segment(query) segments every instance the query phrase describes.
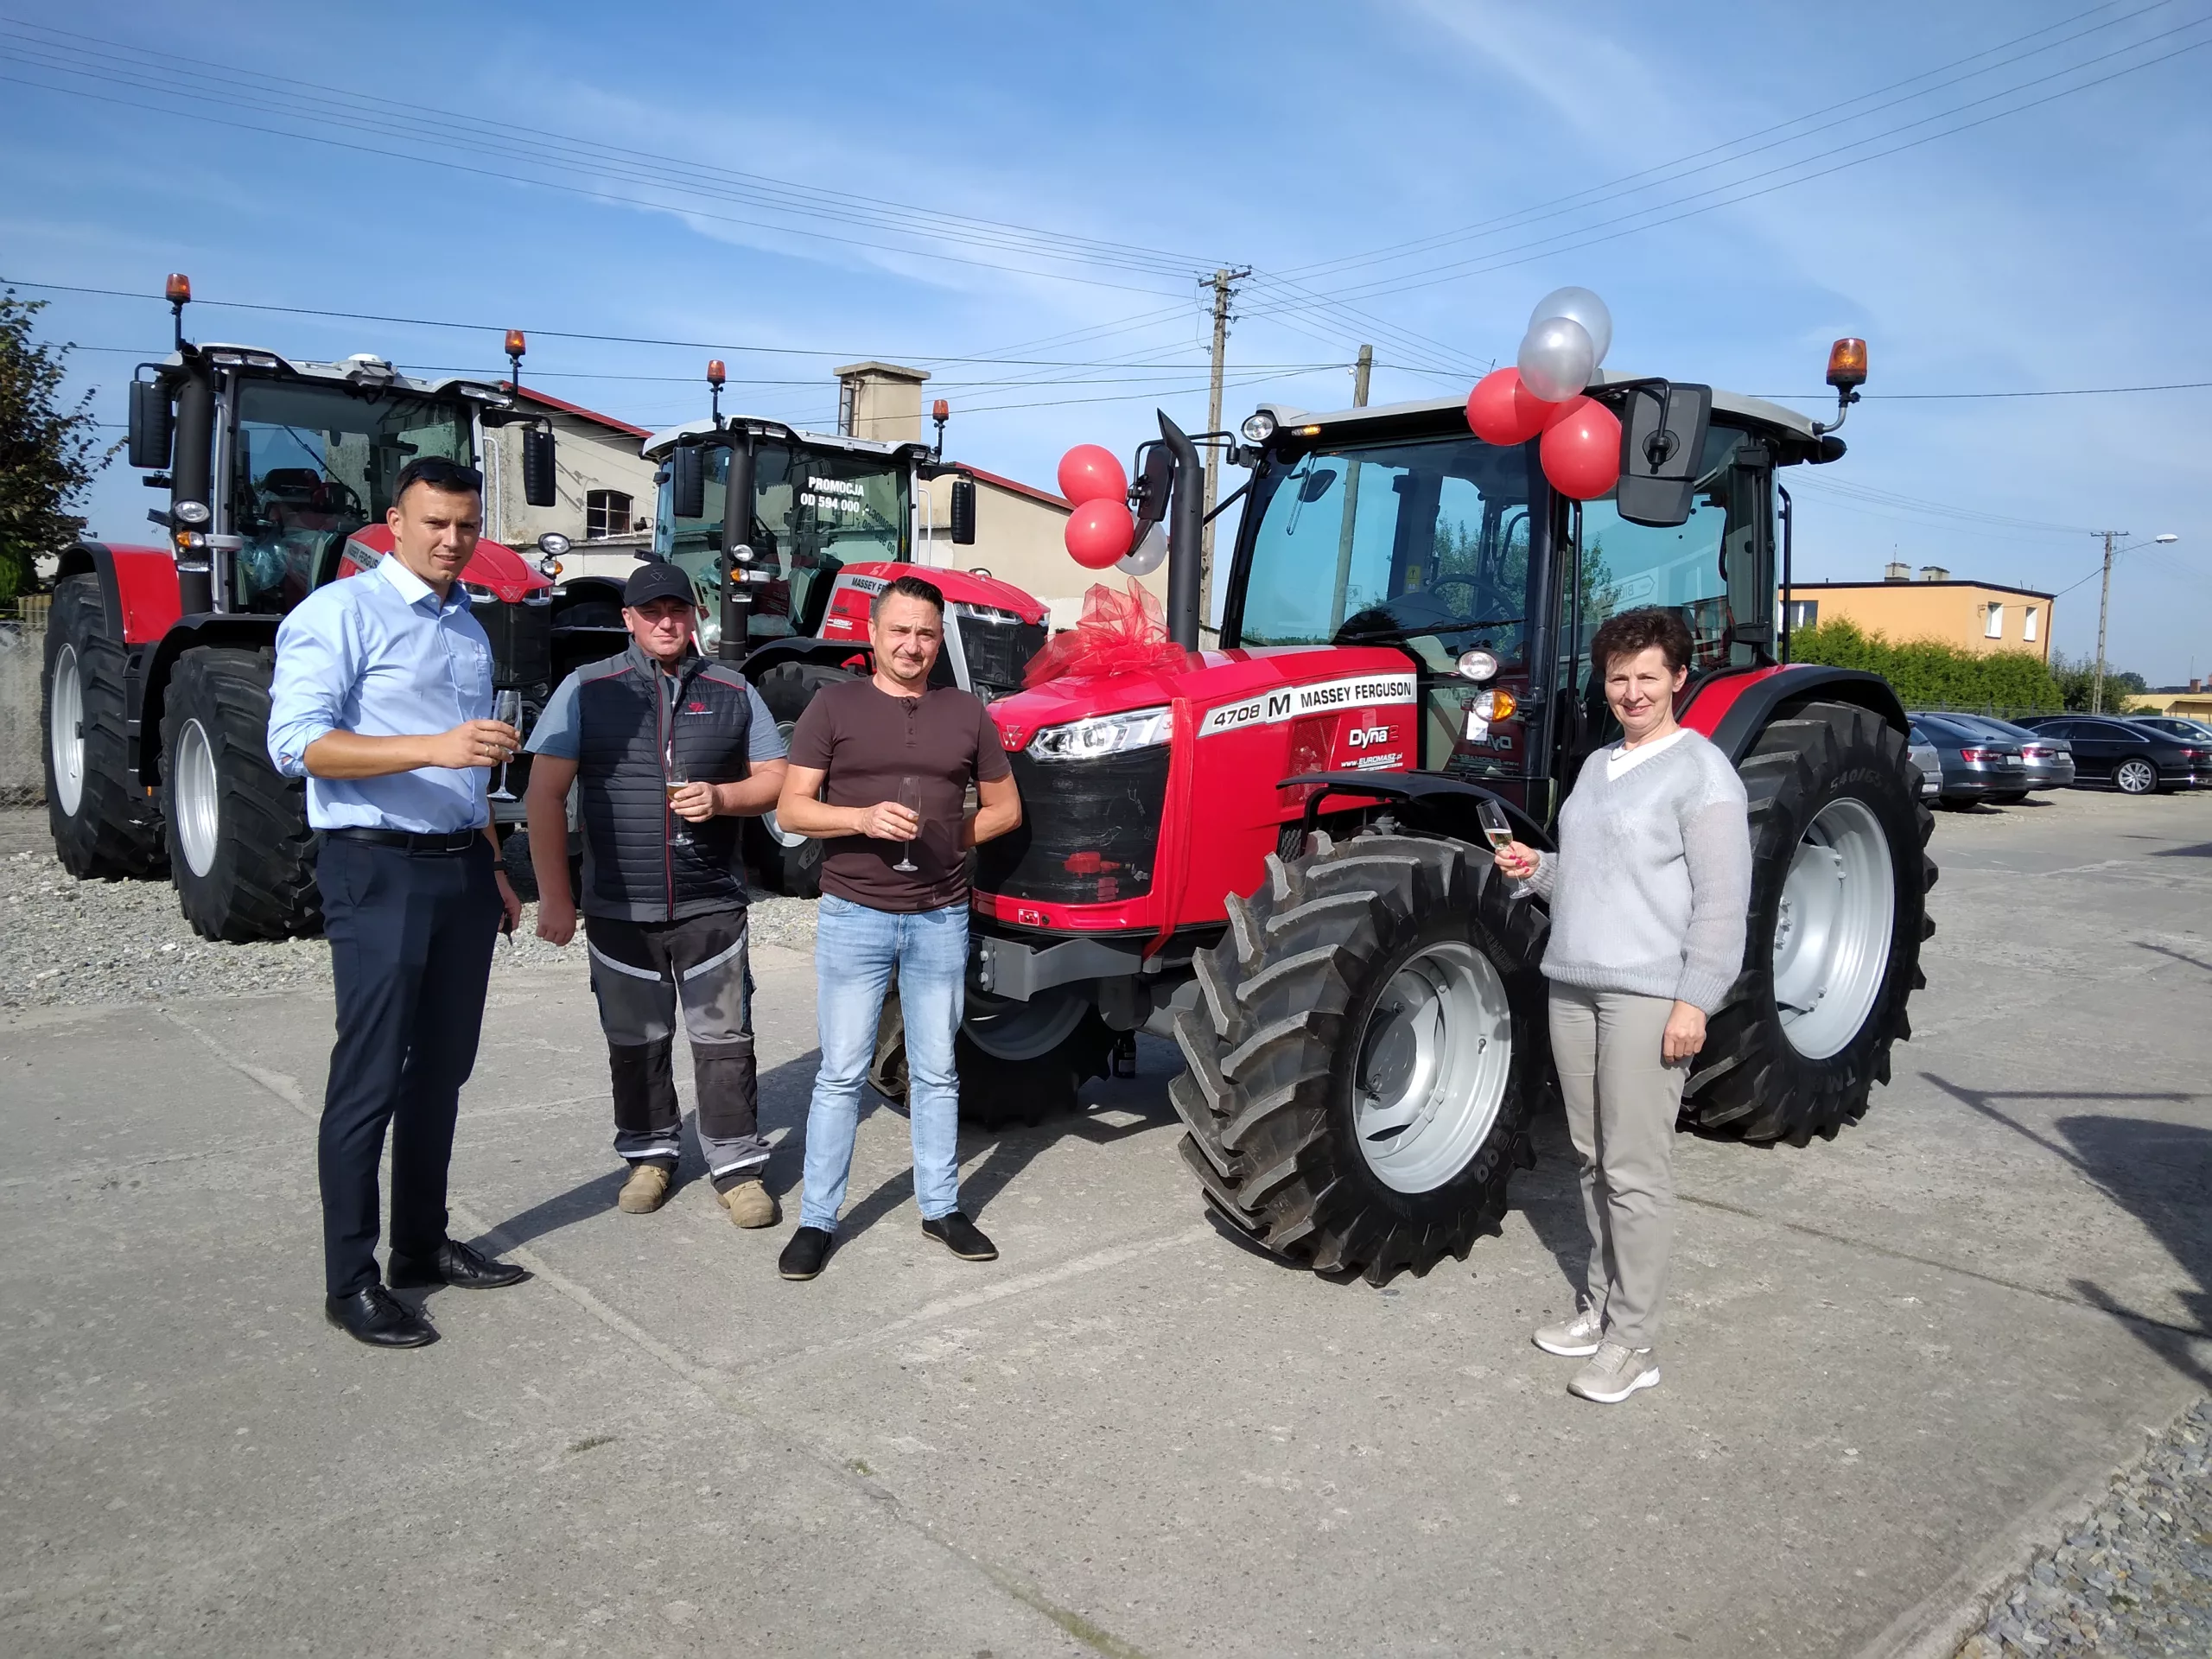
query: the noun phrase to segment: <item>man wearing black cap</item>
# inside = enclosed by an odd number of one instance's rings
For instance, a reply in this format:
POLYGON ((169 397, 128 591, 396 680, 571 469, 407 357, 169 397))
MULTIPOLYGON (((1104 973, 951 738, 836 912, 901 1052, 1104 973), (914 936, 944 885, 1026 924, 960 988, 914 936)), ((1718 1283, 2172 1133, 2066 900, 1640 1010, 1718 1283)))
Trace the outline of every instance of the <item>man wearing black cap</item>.
POLYGON ((623 618, 634 644, 624 653, 575 671, 555 690, 527 744, 534 756, 527 793, 531 849, 540 891, 539 936, 560 946, 572 940, 582 908, 594 987, 610 1053, 618 1153, 631 1166, 617 1205, 625 1213, 650 1214, 665 1200, 678 1157, 679 1111, 671 1071, 675 1016, 679 998, 695 1066, 697 1139, 718 1199, 739 1227, 772 1226, 780 1211, 761 1180, 769 1154, 757 1128, 757 1070, 750 1018, 746 886, 737 819, 773 808, 786 770, 785 746, 764 703, 736 670, 693 651, 696 610, 690 579, 677 565, 653 560, 634 572, 625 587, 623 618), (582 898, 570 889, 566 802, 576 785, 583 842, 582 898))

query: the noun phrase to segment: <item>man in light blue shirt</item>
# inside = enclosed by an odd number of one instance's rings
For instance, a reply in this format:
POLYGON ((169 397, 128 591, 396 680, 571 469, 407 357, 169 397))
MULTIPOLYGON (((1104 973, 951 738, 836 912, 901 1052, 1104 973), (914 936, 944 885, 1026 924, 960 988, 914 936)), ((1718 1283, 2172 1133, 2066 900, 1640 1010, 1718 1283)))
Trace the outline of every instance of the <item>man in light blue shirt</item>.
POLYGON ((497 1288, 528 1276, 447 1236, 446 1185, 460 1090, 473 1069, 496 932, 518 920, 521 907, 503 871, 486 803, 487 772, 520 746, 515 729, 493 719, 491 646, 458 581, 481 533, 481 475, 451 461, 422 457, 401 469, 388 518, 395 549, 373 571, 317 589, 279 627, 268 739, 272 762, 286 775, 305 777, 309 823, 324 835, 316 869, 333 960, 338 1029, 318 1137, 324 1216, 327 1319, 365 1344, 418 1347, 437 1338, 426 1319, 385 1289, 374 1253, 379 1230, 378 1165, 388 1125, 392 1136, 391 1285, 497 1288))

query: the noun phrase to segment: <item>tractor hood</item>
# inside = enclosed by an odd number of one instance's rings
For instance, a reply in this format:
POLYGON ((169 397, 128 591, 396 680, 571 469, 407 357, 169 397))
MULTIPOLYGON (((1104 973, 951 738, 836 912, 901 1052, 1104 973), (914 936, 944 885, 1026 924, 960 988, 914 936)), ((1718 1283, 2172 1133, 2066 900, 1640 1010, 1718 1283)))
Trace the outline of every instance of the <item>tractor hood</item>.
POLYGON ((1403 652, 1389 647, 1292 646, 1191 652, 1185 668, 1099 677, 1070 675, 994 702, 988 707, 1006 750, 1024 748, 1040 730, 1092 717, 1186 701, 1202 734, 1274 723, 1375 701, 1373 683, 1387 677, 1406 681, 1402 694, 1387 700, 1411 702, 1415 664, 1403 652))
POLYGON ((900 562, 868 561, 845 564, 841 573, 885 584, 906 575, 921 578, 938 587, 949 602, 981 606, 1007 612, 1035 626, 1045 623, 1047 611, 1041 602, 1013 584, 981 573, 947 567, 933 567, 900 562))
MULTIPOLYGON (((469 563, 463 569, 461 580, 474 599, 487 595, 501 603, 514 604, 549 597, 554 583, 521 551, 487 538, 480 539, 469 563)), ((352 531, 347 539, 348 565, 367 569, 392 552, 393 537, 387 524, 373 524, 352 531)))

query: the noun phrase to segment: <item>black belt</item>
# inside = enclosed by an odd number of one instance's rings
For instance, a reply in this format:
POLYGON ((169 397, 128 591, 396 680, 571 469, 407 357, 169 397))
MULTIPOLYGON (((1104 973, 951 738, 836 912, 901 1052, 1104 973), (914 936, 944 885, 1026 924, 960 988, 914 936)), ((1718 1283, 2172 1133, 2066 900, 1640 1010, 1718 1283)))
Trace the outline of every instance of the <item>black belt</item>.
POLYGON ((367 828, 340 828, 324 831, 325 836, 402 849, 411 855, 448 855, 463 853, 474 846, 488 845, 481 830, 439 834, 424 834, 367 828))

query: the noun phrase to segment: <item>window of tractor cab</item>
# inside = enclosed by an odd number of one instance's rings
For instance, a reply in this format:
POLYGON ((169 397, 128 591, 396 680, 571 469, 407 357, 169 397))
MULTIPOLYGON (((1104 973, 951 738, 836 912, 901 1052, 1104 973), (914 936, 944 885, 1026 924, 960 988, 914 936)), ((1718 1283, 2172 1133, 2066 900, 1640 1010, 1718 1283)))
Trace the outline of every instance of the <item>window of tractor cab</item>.
POLYGON ((1460 652, 1480 646, 1512 665, 1524 658, 1528 617, 1529 455, 1521 448, 1498 449, 1471 436, 1319 448, 1268 469, 1257 481, 1236 644, 1246 646, 1399 641, 1445 666, 1460 652))
POLYGON ((237 418, 227 469, 232 526, 245 539, 232 566, 232 601, 241 610, 287 611, 313 588, 319 569, 352 531, 385 518, 398 473, 411 460, 431 456, 473 465, 472 424, 460 410, 426 400, 388 392, 371 398, 339 385, 247 379, 237 388, 237 418))

